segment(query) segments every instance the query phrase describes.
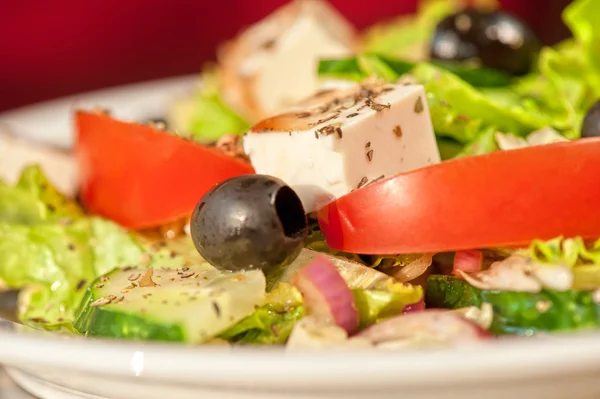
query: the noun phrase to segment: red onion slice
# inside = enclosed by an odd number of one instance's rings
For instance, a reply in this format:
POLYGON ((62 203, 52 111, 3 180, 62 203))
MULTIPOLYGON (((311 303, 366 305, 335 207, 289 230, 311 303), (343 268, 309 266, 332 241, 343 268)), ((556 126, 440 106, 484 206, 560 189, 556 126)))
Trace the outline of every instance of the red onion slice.
POLYGON ((405 314, 410 313, 423 311, 425 308, 424 298, 415 303, 407 305, 404 307, 403 312, 405 314))
POLYGON ((453 267, 453 274, 460 275, 459 271, 469 273, 478 272, 482 270, 483 264, 483 253, 478 250, 466 250, 464 251, 457 251, 454 258, 453 267))
POLYGON ((359 333, 357 336, 367 339, 375 345, 395 341, 425 340, 431 342, 447 343, 455 344, 470 341, 477 341, 487 339, 491 336, 488 332, 472 321, 455 312, 444 310, 431 309, 397 316, 386 320, 372 326, 359 333))
POLYGON ((354 298, 350 289, 334 265, 324 256, 320 256, 299 272, 292 278, 291 282, 302 293, 307 311, 312 316, 321 320, 329 320, 342 328, 350 334, 357 330, 359 323, 359 313, 354 304, 354 298))

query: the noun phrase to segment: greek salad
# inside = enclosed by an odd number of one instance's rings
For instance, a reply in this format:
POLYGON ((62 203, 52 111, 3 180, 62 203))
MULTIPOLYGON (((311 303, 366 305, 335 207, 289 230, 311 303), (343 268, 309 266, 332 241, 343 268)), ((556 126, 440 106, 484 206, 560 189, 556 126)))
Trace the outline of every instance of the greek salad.
POLYGON ((220 47, 217 62, 205 68, 199 87, 189 96, 176 99, 159 119, 126 122, 112 117, 109 109, 75 111, 76 143, 70 154, 4 137, 1 141, 12 157, 28 153, 27 165, 15 183, 0 182, 0 288, 19 290, 18 318, 27 327, 94 337, 223 345, 283 345, 292 349, 351 347, 392 349, 460 345, 511 334, 527 336, 588 330, 600 327, 600 55, 600 2, 593 0, 575 0, 562 15, 574 37, 553 46, 544 46, 524 22, 498 8, 494 1, 422 0, 417 14, 382 22, 359 32, 325 0, 294 0, 220 47), (61 177, 68 175, 78 181, 73 190, 61 177))

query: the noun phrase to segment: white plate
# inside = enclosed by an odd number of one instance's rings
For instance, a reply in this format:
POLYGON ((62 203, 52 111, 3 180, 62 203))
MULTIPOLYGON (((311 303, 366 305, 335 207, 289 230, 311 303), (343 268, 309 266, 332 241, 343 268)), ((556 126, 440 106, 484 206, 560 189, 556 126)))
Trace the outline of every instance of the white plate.
MULTIPOLYGON (((262 399, 406 398, 419 399, 532 398, 600 398, 600 333, 506 340, 474 347, 436 351, 287 353, 279 349, 229 349, 57 337, 21 329, 6 321, 0 321, 0 362, 9 366, 8 372, 16 382, 37 396, 46 399, 101 398, 120 399, 195 399, 201 398, 262 399)), ((189 91, 193 78, 186 77, 93 93, 40 105, 0 115, 0 122, 15 132, 46 142, 68 147, 72 141, 70 111, 76 106, 101 106, 111 108, 117 116, 129 119, 143 119, 160 115, 169 99, 189 91)))

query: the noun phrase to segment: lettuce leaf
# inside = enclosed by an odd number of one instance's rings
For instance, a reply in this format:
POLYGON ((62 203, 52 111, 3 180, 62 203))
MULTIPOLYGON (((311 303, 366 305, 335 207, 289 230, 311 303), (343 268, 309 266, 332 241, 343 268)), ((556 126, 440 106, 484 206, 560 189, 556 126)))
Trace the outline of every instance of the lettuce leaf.
POLYGON ((318 76, 322 77, 354 81, 360 81, 366 77, 358 61, 358 57, 349 57, 351 58, 335 59, 328 59, 320 60, 318 66, 318 76))
POLYGON ((302 298, 299 292, 290 284, 281 282, 274 289, 267 293, 265 305, 221 334, 219 337, 238 344, 271 345, 284 344, 287 340, 294 326, 304 315, 304 308, 302 304, 302 298))
POLYGON ((471 65, 459 62, 439 61, 431 60, 430 63, 456 75, 466 82, 476 87, 483 88, 488 88, 505 87, 510 85, 512 81, 512 77, 508 74, 502 71, 485 67, 475 65, 471 65))
POLYGON ((495 136, 497 130, 493 126, 486 129, 478 135, 459 152, 454 158, 458 158, 468 156, 479 155, 492 152, 497 151, 499 147, 498 147, 495 136))
POLYGON ((388 282, 377 289, 354 289, 353 292, 355 304, 359 312, 360 320, 360 328, 365 328, 383 319, 403 313, 405 306, 416 303, 423 299, 423 289, 419 286, 413 286, 409 284, 392 283, 388 282))
MULTIPOLYGON (((405 60, 377 53, 366 52, 350 58, 319 60, 318 75, 323 78, 329 78, 353 81, 359 81, 369 77, 374 76, 389 82, 395 81, 401 76, 410 72, 416 64, 405 60)), ((468 65, 456 62, 430 60, 429 63, 449 72, 475 87, 485 88, 492 87, 505 87, 511 84, 512 77, 501 71, 484 67, 468 65)))
POLYGON ((33 224, 45 222, 73 220, 83 217, 83 210, 75 201, 59 192, 56 188, 46 177, 38 165, 31 165, 24 169, 17 183, 13 187, 0 181, 0 221, 27 224, 33 224))
POLYGON ((438 147, 440 154, 442 160, 448 160, 453 158, 457 156, 463 149, 464 145, 454 139, 448 137, 440 136, 436 137, 438 147))
POLYGON ((595 0, 579 0, 571 3, 563 12, 563 19, 572 32, 574 37, 581 47, 580 53, 583 55, 583 61, 585 66, 583 78, 589 81, 595 97, 600 97, 600 28, 600 3, 595 0))
POLYGON ((588 247, 585 241, 580 237, 568 238, 558 237, 549 241, 534 240, 529 248, 530 255, 536 262, 551 264, 564 264, 571 267, 582 265, 596 264, 600 265, 600 239, 588 247))
MULTIPOLYGON (((488 96, 451 73, 431 64, 420 63, 411 72, 418 82, 424 85, 428 95, 428 101, 432 97, 438 100, 430 104, 430 109, 443 106, 447 109, 440 115, 456 115, 456 119, 460 118, 465 120, 465 124, 470 123, 480 129, 480 125, 493 126, 502 131, 511 132, 522 135, 549 125, 552 121, 543 115, 532 113, 520 104, 509 104, 494 100, 494 97, 488 96)), ((435 108, 432 112, 432 120, 436 132, 445 133, 461 141, 474 139, 466 134, 459 135, 456 131, 447 128, 448 122, 441 123, 434 118, 435 108)), ((469 133, 476 129, 470 128, 469 133)))
POLYGON ((209 68, 203 74, 201 88, 191 97, 178 100, 173 103, 168 113, 168 124, 174 128, 181 135, 203 143, 215 141, 225 134, 241 134, 250 128, 250 124, 226 104, 220 96, 218 88, 218 77, 216 72, 209 68))
POLYGON ((202 142, 216 140, 225 134, 240 134, 246 131, 250 128, 250 124, 245 121, 225 104, 217 93, 205 91, 196 96, 195 103, 196 112, 190 123, 189 132, 194 140, 202 142))
POLYGON ((139 261, 141 250, 129 237, 126 231, 107 221, 96 218, 78 220, 69 225, 59 224, 18 225, 13 223, 0 223, 0 278, 12 289, 23 289, 20 295, 20 318, 27 324, 49 327, 72 322, 75 311, 85 292, 87 285, 101 273, 123 264, 133 264, 139 261), (110 223, 113 227, 107 228, 110 223))
POLYGON ((522 98, 526 106, 534 113, 546 115, 553 120, 548 125, 560 131, 565 137, 571 139, 579 138, 582 121, 587 108, 591 102, 589 82, 585 79, 585 72, 580 59, 580 52, 576 51, 563 50, 559 51, 551 48, 545 48, 541 51, 538 63, 539 71, 519 80, 511 87, 513 94, 522 98))
POLYGON ((596 289, 600 288, 600 239, 593 243, 587 243, 580 237, 568 238, 558 237, 554 239, 546 241, 537 240, 533 241, 529 248, 529 254, 537 262, 550 265, 563 264, 572 268, 574 280, 572 289, 596 289))

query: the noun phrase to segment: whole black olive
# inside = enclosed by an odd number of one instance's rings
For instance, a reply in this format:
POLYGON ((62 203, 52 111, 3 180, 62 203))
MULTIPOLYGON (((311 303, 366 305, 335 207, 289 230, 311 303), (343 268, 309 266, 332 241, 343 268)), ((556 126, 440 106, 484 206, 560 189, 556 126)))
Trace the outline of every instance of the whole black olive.
POLYGON ((204 259, 219 269, 232 271, 260 269, 264 272, 268 279, 278 274, 299 255, 307 234, 307 219, 301 201, 295 192, 280 179, 264 175, 243 175, 228 180, 216 186, 199 201, 192 215, 190 226, 192 239, 197 250, 204 259))
POLYGON ((598 100, 589 108, 585 116, 582 124, 581 133, 581 137, 600 137, 600 100, 598 100))
POLYGON ((430 50, 430 55, 432 59, 447 61, 478 61, 484 66, 505 71, 514 75, 522 75, 528 73, 541 47, 541 42, 534 32, 522 21, 506 12, 492 11, 466 10, 444 18, 436 27, 430 50))

